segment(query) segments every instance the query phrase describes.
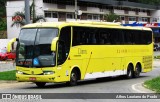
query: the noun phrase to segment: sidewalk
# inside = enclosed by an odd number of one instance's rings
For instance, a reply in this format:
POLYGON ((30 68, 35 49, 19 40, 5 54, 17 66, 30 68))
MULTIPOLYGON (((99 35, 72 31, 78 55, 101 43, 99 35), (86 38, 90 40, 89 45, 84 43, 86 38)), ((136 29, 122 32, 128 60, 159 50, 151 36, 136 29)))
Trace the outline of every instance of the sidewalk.
POLYGON ((0 61, 0 72, 6 71, 15 70, 15 63, 8 61, 0 61))
POLYGON ((153 67, 156 68, 160 68, 160 59, 154 59, 153 63, 153 67))

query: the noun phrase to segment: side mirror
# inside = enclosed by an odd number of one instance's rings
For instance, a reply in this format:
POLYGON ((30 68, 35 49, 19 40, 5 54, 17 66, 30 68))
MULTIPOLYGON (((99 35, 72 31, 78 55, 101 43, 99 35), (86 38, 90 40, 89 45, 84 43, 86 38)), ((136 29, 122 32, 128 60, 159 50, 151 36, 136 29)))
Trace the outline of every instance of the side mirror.
POLYGON ((17 37, 16 39, 17 43, 19 40, 17 37))
POLYGON ((14 38, 10 40, 7 45, 7 52, 11 52, 12 48, 12 45, 15 41, 16 43, 16 38, 14 38))
POLYGON ((52 40, 51 47, 51 51, 56 51, 56 46, 57 48, 56 44, 57 46, 58 37, 56 37, 52 40))

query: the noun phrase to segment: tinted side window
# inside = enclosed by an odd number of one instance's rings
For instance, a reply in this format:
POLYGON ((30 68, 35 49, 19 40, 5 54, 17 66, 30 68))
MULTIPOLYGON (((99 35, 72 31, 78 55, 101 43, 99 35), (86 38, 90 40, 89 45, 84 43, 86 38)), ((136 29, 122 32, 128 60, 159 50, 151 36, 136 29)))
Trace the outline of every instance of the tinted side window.
POLYGON ((111 34, 108 29, 102 29, 104 28, 98 30, 100 31, 96 32, 98 33, 97 36, 97 43, 101 45, 107 45, 111 44, 111 34))
POLYGON ((127 44, 131 45, 132 44, 141 45, 150 44, 152 41, 152 32, 150 31, 136 30, 123 30, 124 35, 123 33, 124 36, 124 43, 127 44))
POLYGON ((73 27, 73 37, 72 46, 81 45, 105 45, 114 44, 112 45, 119 44, 123 44, 124 42, 123 34, 122 30, 116 29, 101 28, 85 27, 73 27))
POLYGON ((133 36, 132 34, 133 40, 133 44, 142 44, 142 39, 141 41, 142 38, 141 31, 133 30, 132 33, 133 31, 133 36))
POLYGON ((110 37, 111 41, 111 44, 116 45, 123 44, 124 43, 123 32, 122 30, 118 29, 109 29, 109 31, 111 35, 110 34, 111 39, 110 37))
POLYGON ((130 45, 136 45, 148 44, 152 42, 152 32, 148 31, 138 30, 131 30, 119 29, 103 28, 84 27, 73 27, 73 44, 72 44, 73 46, 80 45, 123 45, 121 44, 130 45))
POLYGON ((123 30, 124 42, 124 44, 128 44, 126 45, 130 44, 128 45, 133 44, 133 35, 132 37, 133 33, 129 30, 123 30))
POLYGON ((81 45, 93 45, 97 44, 97 37, 96 39, 97 36, 96 31, 97 33, 97 28, 89 27, 73 27, 73 37, 72 46, 81 45))
POLYGON ((152 32, 150 31, 146 31, 144 32, 146 41, 145 43, 148 44, 152 43, 152 32))

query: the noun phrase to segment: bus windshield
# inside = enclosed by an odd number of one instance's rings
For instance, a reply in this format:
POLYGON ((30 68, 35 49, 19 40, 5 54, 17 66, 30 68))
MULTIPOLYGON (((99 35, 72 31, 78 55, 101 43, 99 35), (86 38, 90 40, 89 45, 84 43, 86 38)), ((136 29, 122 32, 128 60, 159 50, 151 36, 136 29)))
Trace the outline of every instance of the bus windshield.
POLYGON ((44 67, 54 66, 55 64, 55 52, 51 52, 51 43, 53 38, 57 37, 58 31, 58 29, 54 28, 34 28, 32 29, 22 29, 19 36, 19 41, 17 47, 17 57, 16 62, 17 66, 35 67, 39 68, 44 67))

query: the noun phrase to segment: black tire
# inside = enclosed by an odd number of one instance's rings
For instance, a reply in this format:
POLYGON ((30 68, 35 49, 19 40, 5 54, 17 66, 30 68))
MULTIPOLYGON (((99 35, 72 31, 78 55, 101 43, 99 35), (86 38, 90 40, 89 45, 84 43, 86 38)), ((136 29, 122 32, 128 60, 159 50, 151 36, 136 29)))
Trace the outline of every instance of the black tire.
POLYGON ((140 66, 138 65, 136 65, 135 70, 133 76, 134 78, 138 78, 140 75, 140 66))
POLYGON ((70 81, 69 82, 70 86, 76 86, 77 85, 78 75, 76 70, 72 70, 70 77, 70 81))
POLYGON ((129 79, 133 78, 133 69, 131 65, 128 65, 126 78, 129 79))
POLYGON ((37 82, 35 83, 38 87, 43 88, 44 87, 46 83, 44 82, 37 82))

